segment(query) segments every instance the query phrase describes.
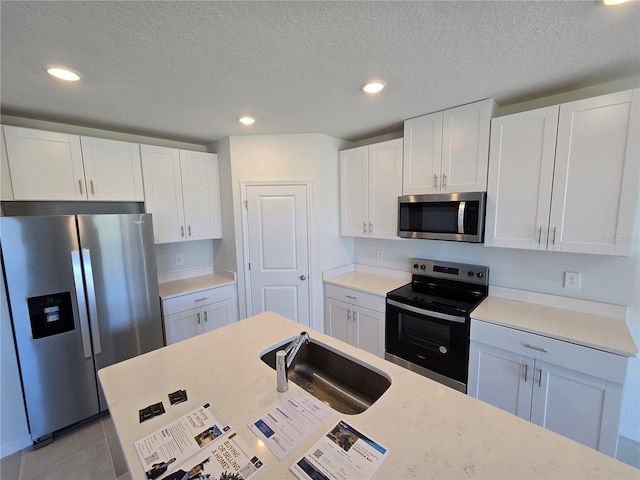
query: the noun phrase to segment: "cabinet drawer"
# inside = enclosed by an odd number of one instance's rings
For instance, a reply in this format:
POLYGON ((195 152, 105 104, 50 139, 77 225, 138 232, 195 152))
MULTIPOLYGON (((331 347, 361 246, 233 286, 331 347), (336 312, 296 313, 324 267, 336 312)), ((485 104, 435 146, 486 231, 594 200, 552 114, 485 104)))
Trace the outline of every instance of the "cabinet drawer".
POLYGON ((560 366, 619 383, 624 383, 626 367, 628 361, 626 357, 560 340, 472 319, 471 326, 471 340, 529 357, 539 359, 560 366))
POLYGON ((170 298, 163 300, 163 311, 165 315, 168 315, 190 309, 204 306, 213 303, 229 299, 234 298, 234 293, 235 285, 227 285, 214 288, 170 298))
POLYGON ((385 297, 356 290, 325 283, 325 296, 331 298, 349 303, 353 305, 361 306, 367 308, 383 313, 385 312, 385 297))

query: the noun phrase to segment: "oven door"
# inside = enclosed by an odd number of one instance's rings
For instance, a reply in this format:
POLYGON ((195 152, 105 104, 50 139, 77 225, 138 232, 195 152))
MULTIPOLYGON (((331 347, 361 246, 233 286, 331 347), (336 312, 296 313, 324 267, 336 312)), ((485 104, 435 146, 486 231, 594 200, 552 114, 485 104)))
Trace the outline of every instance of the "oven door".
POLYGON ((465 391, 468 367, 469 335, 469 320, 465 317, 454 316, 422 309, 387 298, 386 311, 386 351, 388 359, 462 391, 465 391), (397 358, 422 368, 414 369, 391 357, 397 358), (430 375, 431 371, 437 375, 430 375), (447 382, 449 378, 454 382, 447 382), (426 368, 427 372, 421 371, 426 368))

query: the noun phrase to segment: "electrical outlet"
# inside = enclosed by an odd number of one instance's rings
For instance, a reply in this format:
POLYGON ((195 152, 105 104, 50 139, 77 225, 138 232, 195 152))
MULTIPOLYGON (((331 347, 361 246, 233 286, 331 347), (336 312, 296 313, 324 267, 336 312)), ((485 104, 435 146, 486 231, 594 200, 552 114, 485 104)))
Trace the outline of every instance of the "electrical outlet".
POLYGON ((181 254, 177 254, 176 256, 175 254, 175 264, 176 266, 180 266, 183 265, 183 257, 181 254))
POLYGON ((580 289, 581 279, 581 274, 576 272, 565 272, 564 285, 565 288, 574 289, 580 289))
POLYGON ((383 250, 377 250, 377 261, 383 261, 384 253, 383 255, 383 250))

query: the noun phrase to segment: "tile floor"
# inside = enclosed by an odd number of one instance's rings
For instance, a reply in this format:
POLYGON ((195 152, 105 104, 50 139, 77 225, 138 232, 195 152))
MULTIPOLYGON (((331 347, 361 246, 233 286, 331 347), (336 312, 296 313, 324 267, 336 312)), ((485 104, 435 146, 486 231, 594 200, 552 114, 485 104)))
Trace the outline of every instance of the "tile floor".
POLYGON ((3 458, 0 464, 0 480, 131 480, 112 421, 107 414, 57 437, 51 444, 35 450, 30 447, 3 458))

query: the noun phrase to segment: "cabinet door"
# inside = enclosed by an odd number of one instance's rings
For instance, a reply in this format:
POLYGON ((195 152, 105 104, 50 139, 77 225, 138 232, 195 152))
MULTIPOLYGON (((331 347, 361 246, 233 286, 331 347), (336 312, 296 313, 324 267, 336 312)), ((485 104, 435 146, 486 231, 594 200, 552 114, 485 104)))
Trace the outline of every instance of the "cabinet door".
POLYGON ((629 255, 635 208, 637 201, 639 150, 638 145, 639 128, 638 121, 638 89, 562 104, 560 108, 557 150, 550 221, 550 250, 615 255, 629 255))
POLYGON ((4 137, 3 131, 0 135, 0 168, 1 166, 0 175, 0 200, 14 200, 13 189, 11 183, 11 179, 4 137))
POLYGON ((603 379, 537 360, 535 365, 533 398, 531 414, 531 421, 541 426, 609 455, 615 456, 622 386, 608 382, 603 379))
POLYGON ((325 301, 325 325, 328 335, 351 344, 353 335, 353 328, 352 305, 347 303, 328 298, 325 301))
POLYGON ((469 395, 527 420, 530 420, 532 391, 533 385, 534 361, 527 357, 488 345, 472 341, 470 345, 470 358, 467 391, 469 395))
POLYGON ((81 143, 87 186, 88 199, 100 201, 143 201, 144 197, 139 144, 87 137, 81 137, 81 143))
POLYGON ((547 233, 555 154, 555 145, 558 116, 558 106, 524 112, 497 118, 493 120, 491 132, 491 146, 487 192, 487 205, 485 242, 486 246, 545 250, 547 246, 547 233))
POLYGON ((482 191, 486 191, 488 165, 490 124, 495 104, 492 99, 482 101, 443 111, 442 144, 441 191, 449 193, 482 191))
POLYGON ((15 200, 49 200, 70 201, 87 199, 84 171, 79 137, 75 135, 8 126, 4 128, 7 153, 14 195, 15 200))
POLYGON ((208 305, 202 307, 202 329, 203 333, 225 326, 232 322, 232 313, 233 309, 231 300, 227 300, 208 305))
POLYGON ((432 114, 422 116, 408 120, 404 122, 404 147, 403 170, 403 185, 402 190, 404 195, 413 195, 435 193, 439 192, 441 177, 442 130, 443 112, 437 112, 432 114))
POLYGON ((341 235, 360 237, 368 236, 369 225, 368 216, 368 147, 364 146, 340 152, 340 169, 341 235))
POLYGON ((182 241, 186 239, 181 176, 179 150, 169 148, 141 145, 141 151, 146 212, 153 214, 153 220, 155 243, 166 243, 182 241))
POLYGON ((369 146, 369 173, 368 177, 369 191, 369 213, 368 218, 370 236, 376 238, 397 238, 398 197, 402 194, 402 157, 403 139, 388 141, 369 146))
POLYGON ((384 357, 384 328, 385 314, 364 308, 354 307, 353 315, 355 316, 353 345, 376 355, 382 358, 384 357))
POLYGON ((187 240, 195 240, 217 238, 221 238, 222 234, 221 225, 221 216, 220 193, 217 155, 208 153, 185 151, 180 150, 180 160, 184 201, 184 216, 187 240))
POLYGON ((166 341, 168 345, 190 338, 202 333, 202 328, 201 309, 198 308, 164 316, 166 341))

